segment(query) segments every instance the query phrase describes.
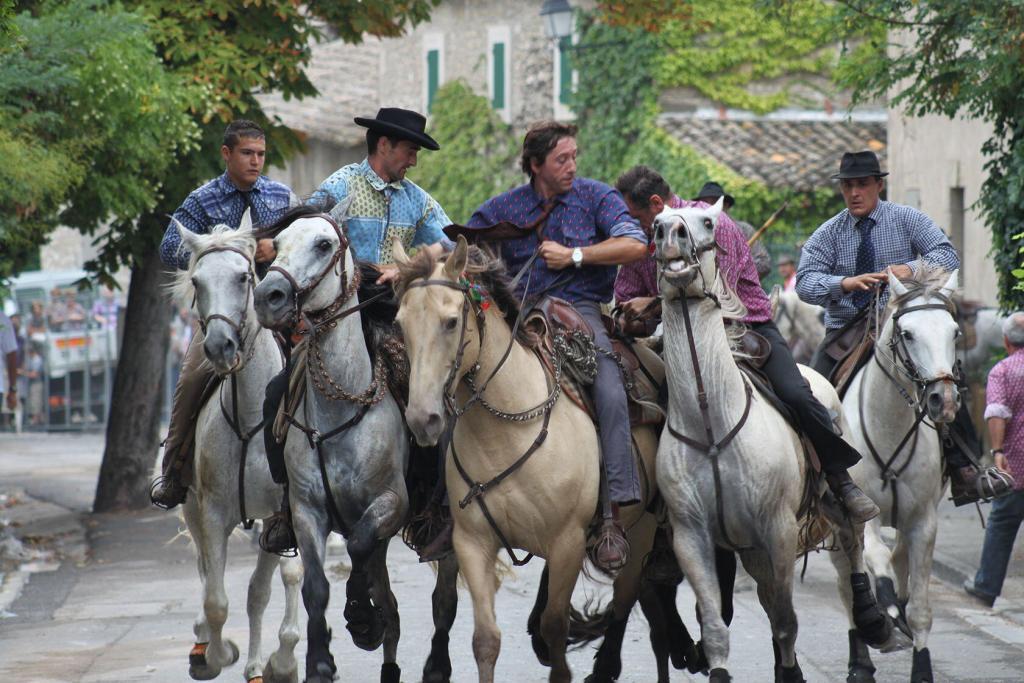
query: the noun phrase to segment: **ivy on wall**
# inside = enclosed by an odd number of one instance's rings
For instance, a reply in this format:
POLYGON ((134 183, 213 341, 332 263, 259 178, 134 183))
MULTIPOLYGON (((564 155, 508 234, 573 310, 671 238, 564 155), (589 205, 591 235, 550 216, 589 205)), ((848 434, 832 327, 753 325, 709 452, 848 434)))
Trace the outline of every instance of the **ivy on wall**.
POLYGON ((475 94, 465 82, 457 80, 446 84, 438 90, 432 111, 430 133, 442 148, 436 152, 424 151, 419 154, 418 164, 410 175, 415 182, 425 188, 442 206, 455 223, 465 223, 475 209, 488 199, 522 182, 524 177, 518 170, 519 138, 494 112, 487 97, 475 94))

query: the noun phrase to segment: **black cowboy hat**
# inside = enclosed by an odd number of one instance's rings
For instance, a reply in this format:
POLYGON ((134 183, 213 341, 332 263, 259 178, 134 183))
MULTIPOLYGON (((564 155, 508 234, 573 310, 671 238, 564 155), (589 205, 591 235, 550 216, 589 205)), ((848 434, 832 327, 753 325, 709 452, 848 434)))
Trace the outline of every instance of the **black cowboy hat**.
POLYGON ((727 210, 736 203, 732 195, 726 193, 720 184, 713 181, 710 181, 705 183, 699 192, 693 199, 698 200, 712 199, 712 205, 720 197, 724 197, 724 208, 727 210))
POLYGON ((358 117, 354 118, 355 123, 390 138, 407 140, 430 150, 440 150, 439 144, 435 140, 425 133, 426 118, 415 111, 398 108, 380 108, 375 118, 358 117))
POLYGON ((886 177, 889 172, 881 172, 878 158, 874 152, 866 150, 867 151, 844 153, 841 160, 839 172, 831 176, 831 179, 836 180, 869 177, 886 177))

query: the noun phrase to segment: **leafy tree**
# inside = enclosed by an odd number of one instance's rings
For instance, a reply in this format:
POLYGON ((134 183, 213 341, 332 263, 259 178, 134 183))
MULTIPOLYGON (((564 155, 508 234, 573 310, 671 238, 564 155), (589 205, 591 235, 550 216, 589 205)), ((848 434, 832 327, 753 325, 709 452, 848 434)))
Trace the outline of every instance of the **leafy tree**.
POLYGON ((1021 3, 1002 0, 978 0, 967 5, 955 0, 934 0, 924 3, 913 0, 842 0, 836 30, 845 31, 868 23, 890 31, 888 41, 875 40, 874 49, 847 55, 838 73, 840 82, 855 89, 855 97, 861 99, 890 93, 892 105, 903 106, 911 115, 938 114, 948 116, 966 115, 992 124, 992 135, 981 149, 988 158, 979 206, 992 233, 993 255, 999 280, 1000 303, 1007 308, 1021 308, 1024 304, 1019 252, 1024 243, 1024 91, 1021 85, 1024 13, 1021 3))
POLYGON ((441 145, 440 151, 420 153, 414 180, 425 187, 442 206, 454 222, 465 223, 478 206, 491 197, 519 183, 523 177, 518 168, 518 138, 493 110, 487 98, 476 94, 463 81, 451 81, 438 90, 433 106, 431 134, 441 145))
POLYGON ((300 147, 300 141, 288 128, 268 119, 253 94, 279 90, 285 98, 313 96, 317 93, 304 72, 311 55, 311 41, 322 38, 321 28, 328 25, 342 39, 357 43, 363 35, 394 36, 426 18, 440 0, 311 0, 302 4, 291 0, 208 0, 199 4, 168 0, 125 0, 149 19, 154 42, 167 70, 193 87, 189 111, 201 130, 200 144, 175 158, 175 172, 157 180, 163 184, 162 199, 153 210, 132 221, 114 223, 105 235, 105 249, 93 267, 102 271, 121 263, 132 263, 132 277, 125 320, 125 338, 134 340, 122 353, 115 382, 104 456, 94 506, 97 511, 148 506, 148 482, 158 441, 160 385, 152 379, 161 376, 171 309, 163 300, 164 269, 156 249, 167 222, 166 218, 194 187, 222 172, 218 151, 224 125, 234 117, 252 118, 267 130, 268 162, 278 163, 300 147))

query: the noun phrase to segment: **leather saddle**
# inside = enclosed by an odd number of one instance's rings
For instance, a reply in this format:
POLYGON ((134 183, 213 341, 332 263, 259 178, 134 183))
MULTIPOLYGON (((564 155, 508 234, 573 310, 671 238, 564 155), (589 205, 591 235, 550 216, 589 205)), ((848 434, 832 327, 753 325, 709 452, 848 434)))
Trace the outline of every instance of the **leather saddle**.
POLYGON ((865 315, 849 323, 840 334, 825 348, 824 352, 837 362, 828 380, 835 386, 840 398, 843 398, 858 370, 866 364, 873 356, 877 334, 873 322, 874 318, 870 315, 865 315))
MULTIPOLYGON (((603 321, 612 343, 612 350, 618 356, 629 403, 630 422, 632 426, 663 423, 666 404, 661 398, 665 382, 663 360, 647 347, 635 344, 616 334, 612 320, 604 315, 603 321)), ((554 373, 554 336, 576 334, 593 341, 593 331, 590 325, 569 302, 555 297, 546 296, 525 317, 523 325, 536 336, 541 358, 550 371, 554 373)), ((584 384, 572 378, 573 373, 563 372, 561 384, 563 392, 592 418, 596 420, 596 413, 590 393, 584 384)))

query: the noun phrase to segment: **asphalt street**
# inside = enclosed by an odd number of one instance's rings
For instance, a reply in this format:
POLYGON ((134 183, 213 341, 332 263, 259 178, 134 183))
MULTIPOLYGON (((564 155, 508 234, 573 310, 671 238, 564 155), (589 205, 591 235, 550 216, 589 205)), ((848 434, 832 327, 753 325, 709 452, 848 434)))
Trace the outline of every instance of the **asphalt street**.
MULTIPOLYGON (((36 529, 36 537, 51 533, 60 539, 58 557, 31 563, 3 578, 0 607, 0 679, 22 683, 79 682, 178 682, 187 680, 187 655, 192 643, 192 623, 201 601, 193 553, 176 514, 155 511, 124 515, 88 515, 102 444, 102 436, 20 437, 0 434, 0 488, 23 493, 33 501, 30 517, 55 520, 49 529, 36 529), (84 534, 69 529, 72 523, 81 523, 84 534)), ((930 645, 937 682, 1018 681, 1024 678, 1024 606, 1015 578, 995 611, 979 606, 953 585, 933 577, 931 588, 934 622, 930 645)), ((807 681, 845 681, 847 622, 835 591, 835 575, 825 555, 812 555, 804 582, 797 582, 795 600, 800 626, 798 655, 807 681)), ((398 654, 404 681, 416 681, 428 651, 432 628, 429 597, 434 577, 429 567, 417 564, 414 555, 398 542, 392 544, 391 577, 401 610, 403 635, 398 654)), ((538 560, 509 574, 497 595, 497 614, 504 638, 496 676, 499 681, 546 681, 548 672, 535 659, 524 628, 542 566, 538 560)), ((748 578, 741 576, 731 637, 730 669, 736 681, 771 681, 772 651, 768 624, 748 578)), ((255 556, 252 539, 240 533, 232 539, 227 581, 231 610, 225 631, 244 651, 247 639, 244 596, 255 556)), ((359 651, 348 638, 337 599, 327 614, 336 636, 332 643, 341 681, 377 681, 381 653, 359 651)), ((625 639, 623 681, 655 681, 657 676, 642 614, 636 609, 625 639)), ((460 611, 450 639, 455 682, 477 680, 471 649, 472 618, 468 593, 460 589, 460 611)), ((879 681, 909 680, 910 651, 873 655, 879 681)), ((283 610, 283 593, 277 580, 264 623, 264 655, 273 650, 283 610)), ((339 549, 329 560, 332 594, 341 596, 348 557, 339 549)), ((575 679, 582 681, 590 669, 593 649, 585 648, 570 655, 575 679)), ((696 634, 692 594, 684 583, 679 592, 678 606, 689 628, 696 634)), ((608 587, 586 581, 577 588, 577 605, 590 595, 606 596, 608 587)), ((242 680, 241 662, 221 674, 220 680, 242 680)), ((707 680, 675 670, 672 681, 707 680)), ((300 663, 305 650, 299 642, 300 663)))

